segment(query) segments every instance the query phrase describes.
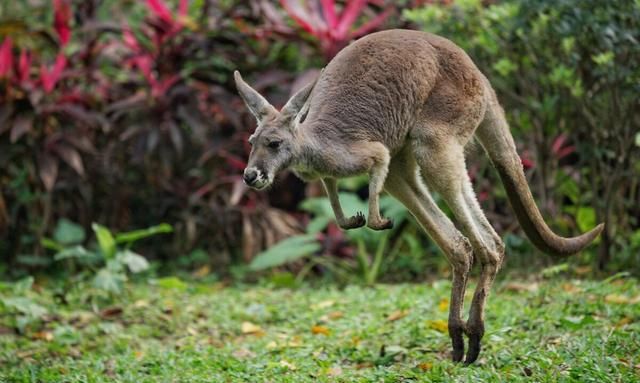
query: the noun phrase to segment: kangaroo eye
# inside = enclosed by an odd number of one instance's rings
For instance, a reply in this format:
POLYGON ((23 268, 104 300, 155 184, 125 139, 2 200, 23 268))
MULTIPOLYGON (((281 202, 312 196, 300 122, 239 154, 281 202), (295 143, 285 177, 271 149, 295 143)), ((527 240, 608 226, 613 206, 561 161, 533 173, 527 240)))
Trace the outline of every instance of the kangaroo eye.
POLYGON ((267 146, 272 149, 278 149, 280 147, 281 141, 270 141, 267 146))

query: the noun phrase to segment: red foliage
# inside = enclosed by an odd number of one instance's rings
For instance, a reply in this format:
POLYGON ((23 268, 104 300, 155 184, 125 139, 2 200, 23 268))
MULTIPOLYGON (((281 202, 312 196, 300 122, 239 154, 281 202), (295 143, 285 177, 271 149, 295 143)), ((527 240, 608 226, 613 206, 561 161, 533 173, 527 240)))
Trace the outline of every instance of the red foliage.
POLYGON ((358 27, 354 26, 366 7, 368 3, 379 3, 369 0, 348 0, 343 10, 338 13, 334 0, 320 0, 320 4, 315 0, 305 1, 303 6, 298 0, 281 0, 280 2, 290 16, 306 31, 319 40, 321 48, 326 58, 330 59, 351 40, 363 36, 380 26, 386 19, 392 11, 390 7, 358 27))
POLYGON ((0 78, 6 77, 10 77, 10 72, 13 66, 12 45, 12 40, 7 36, 4 41, 0 47, 0 78))
POLYGON ((60 78, 62 73, 67 65, 67 60, 63 53, 59 53, 56 58, 55 62, 53 66, 50 70, 43 64, 41 65, 40 74, 40 79, 43 90, 47 93, 50 93, 55 87, 60 78))
POLYGON ((32 56, 31 52, 26 50, 22 50, 20 54, 18 66, 16 75, 18 80, 20 84, 27 84, 29 81, 31 64, 32 60, 32 56))
POLYGON ((575 152, 575 148, 576 149, 574 145, 565 145, 567 138, 567 133, 562 133, 556 137, 553 141, 552 146, 552 152, 557 160, 559 160, 575 152))
POLYGON ((530 154, 528 150, 524 150, 520 156, 521 161, 524 169, 526 170, 535 167, 535 162, 530 158, 530 154))
POLYGON ((53 0, 54 14, 54 27, 59 37, 61 46, 65 46, 68 42, 70 38, 71 34, 70 22, 71 16, 71 8, 70 4, 68 0, 53 0))
POLYGON ((133 56, 128 60, 128 64, 137 67, 143 75, 151 87, 151 94, 153 98, 159 98, 169 90, 174 84, 180 80, 179 74, 175 73, 165 74, 161 74, 154 70, 158 63, 158 56, 163 44, 174 36, 183 29, 185 20, 187 16, 188 4, 188 0, 180 0, 177 17, 174 16, 166 5, 162 0, 146 0, 147 7, 154 16, 149 23, 154 28, 148 29, 143 32, 153 43, 152 49, 145 49, 143 44, 140 43, 128 26, 123 27, 123 41, 128 48, 133 52, 133 56))

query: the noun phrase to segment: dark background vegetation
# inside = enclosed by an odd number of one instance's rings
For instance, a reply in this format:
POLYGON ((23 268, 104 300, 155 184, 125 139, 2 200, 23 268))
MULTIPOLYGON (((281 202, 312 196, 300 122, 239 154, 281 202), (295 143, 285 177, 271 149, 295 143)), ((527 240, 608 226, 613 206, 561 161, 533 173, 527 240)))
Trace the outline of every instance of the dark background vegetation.
MULTIPOLYGON (((247 190, 240 179, 248 153, 247 139, 256 125, 234 90, 231 73, 238 68, 252 85, 279 108, 294 88, 307 82, 349 41, 375 30, 400 27, 430 31, 447 37, 465 49, 493 84, 505 108, 534 195, 549 224, 563 235, 574 235, 604 221, 607 226, 600 240, 571 264, 584 272, 640 271, 640 7, 637 1, 560 0, 456 1, 336 1, 273 1, 259 0, 237 1, 17 0, 0 3, 0 273, 7 278, 94 270, 101 261, 112 271, 127 265, 133 273, 148 266, 129 249, 135 240, 154 235, 135 246, 159 273, 178 270, 224 278, 254 278, 248 271, 280 266, 270 277, 283 283, 313 275, 342 280, 357 276, 367 282, 419 280, 448 268, 434 247, 396 203, 388 199, 383 206, 399 223, 392 232, 375 235, 365 229, 345 234, 335 227, 317 185, 306 185, 285 174, 267 194, 247 190), (151 231, 130 237, 112 234, 152 227, 151 231), (119 265, 108 261, 118 254, 119 265)), ((531 264, 547 264, 550 260, 529 245, 510 210, 501 185, 480 148, 469 149, 469 170, 484 209, 507 243, 508 263, 526 272, 531 264)), ((366 178, 345 181, 345 208, 353 211, 363 203, 366 178)), ((105 273, 101 282, 109 290, 121 279, 105 273)))

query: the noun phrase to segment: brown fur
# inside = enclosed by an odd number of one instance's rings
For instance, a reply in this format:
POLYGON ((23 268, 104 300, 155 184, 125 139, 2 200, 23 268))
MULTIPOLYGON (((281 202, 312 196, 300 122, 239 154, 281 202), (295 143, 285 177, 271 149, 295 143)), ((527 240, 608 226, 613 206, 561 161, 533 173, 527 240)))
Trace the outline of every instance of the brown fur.
POLYGON ((337 196, 337 178, 366 173, 370 175, 368 227, 378 230, 390 228, 392 223, 379 214, 378 197, 383 188, 404 204, 447 256, 453 268, 453 283, 449 319, 454 361, 461 361, 464 353, 463 332, 470 338, 465 363, 471 363, 477 359, 484 330, 484 307, 487 295, 504 258, 504 245, 481 210, 466 171, 464 148, 475 136, 485 149, 501 176, 516 214, 526 233, 537 247, 548 253, 565 255, 577 252, 589 244, 602 230, 602 225, 576 238, 562 238, 553 233, 544 222, 528 187, 516 149, 502 110, 489 83, 465 52, 448 40, 431 34, 404 30, 390 30, 369 35, 344 48, 325 68, 317 81, 297 93, 279 113, 245 83, 237 72, 236 81, 241 95, 258 120, 258 127, 252 138, 253 148, 244 178, 254 187, 261 188, 271 183, 275 173, 285 168, 291 168, 304 179, 322 178, 339 225, 347 230, 365 225, 364 215, 345 217, 337 196), (481 264, 481 274, 471 305, 468 322, 464 322, 461 314, 467 280, 474 258, 481 264), (460 227, 460 231, 432 200, 428 189, 438 192, 449 206, 460 227))

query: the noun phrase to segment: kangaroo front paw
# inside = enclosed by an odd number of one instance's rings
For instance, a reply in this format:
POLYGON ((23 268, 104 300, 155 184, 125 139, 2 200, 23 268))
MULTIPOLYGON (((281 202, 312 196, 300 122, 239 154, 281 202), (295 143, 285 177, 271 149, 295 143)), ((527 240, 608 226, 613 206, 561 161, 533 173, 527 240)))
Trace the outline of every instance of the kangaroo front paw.
POLYGON ((338 224, 340 227, 345 230, 359 228, 365 225, 366 221, 364 216, 360 211, 353 216, 347 219, 343 222, 338 224))
POLYGON ((368 227, 374 230, 382 230, 391 229, 393 226, 393 221, 389 219, 385 218, 382 218, 378 220, 374 220, 370 219, 368 223, 368 227))

